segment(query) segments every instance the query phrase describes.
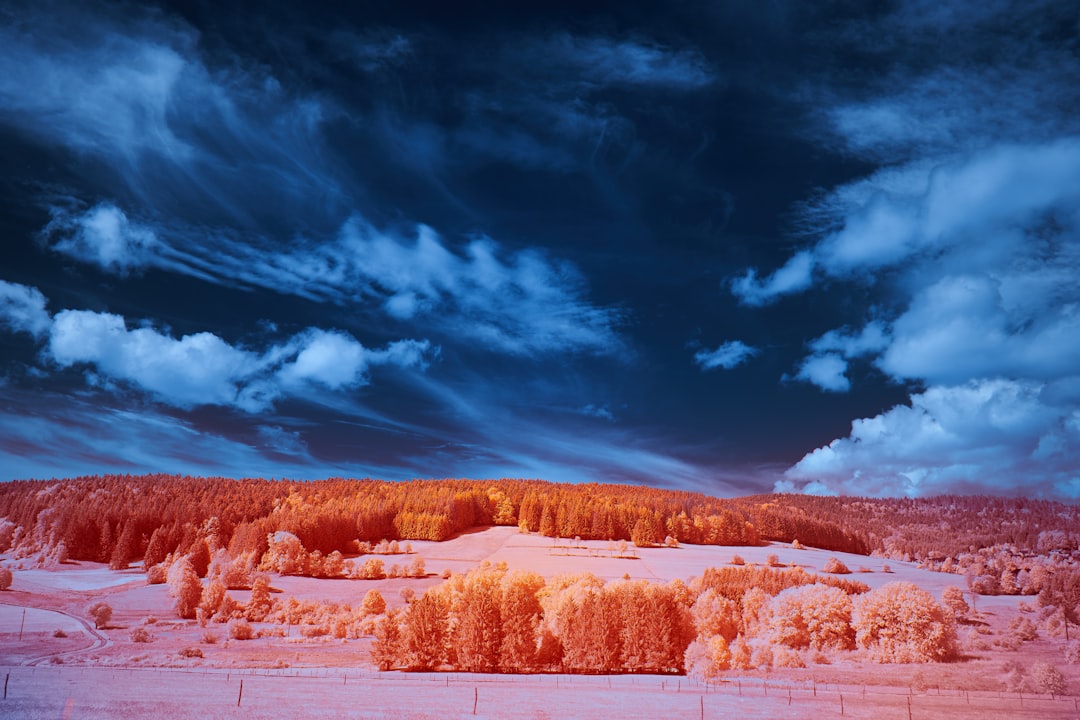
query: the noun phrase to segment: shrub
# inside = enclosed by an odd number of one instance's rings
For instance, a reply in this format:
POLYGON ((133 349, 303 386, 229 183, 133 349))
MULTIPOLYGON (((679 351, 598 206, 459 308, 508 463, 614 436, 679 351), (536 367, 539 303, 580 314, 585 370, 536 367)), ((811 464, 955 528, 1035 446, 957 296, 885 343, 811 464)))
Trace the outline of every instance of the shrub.
POLYGON ((180 650, 178 654, 182 657, 189 658, 204 658, 204 653, 199 647, 187 647, 180 650))
POLYGON ((735 554, 730 561, 732 565, 743 566, 745 563, 744 559, 739 555, 735 554))
POLYGON ((149 567, 146 572, 147 576, 147 584, 151 585, 167 583, 167 568, 165 563, 159 563, 149 567))
POLYGON ((0 565, 0 592, 10 588, 13 581, 13 572, 8 568, 0 565))
POLYGON ((841 561, 835 557, 830 557, 823 567, 824 572, 832 574, 850 574, 851 572, 849 568, 841 561))
POLYGON ((942 601, 947 608, 951 611, 956 618, 963 618, 967 616, 970 608, 963 596, 963 591, 959 588, 951 585, 942 592, 942 601))
POLYGON ((1009 628, 1012 634, 1021 641, 1031 641, 1037 639, 1038 635, 1037 629, 1034 623, 1027 618, 1017 616, 1009 624, 1009 628))
POLYGON ((67 633, 62 629, 58 629, 54 631, 53 636, 56 638, 64 638, 68 637, 67 633))
POLYGON ((1065 659, 1068 664, 1080 664, 1080 641, 1072 641, 1065 647, 1065 659))
POLYGON ((766 564, 770 567, 779 567, 781 564, 779 560, 778 555, 774 554, 769 554, 766 559, 766 564))
POLYGON ((216 644, 218 640, 218 636, 212 632, 207 632, 203 634, 202 641, 207 644, 216 644))
POLYGON ((87 613, 94 621, 96 629, 105 629, 111 619, 113 612, 111 606, 104 602, 98 602, 89 607, 87 613))
POLYGON ((309 638, 320 637, 328 635, 330 632, 329 628, 324 624, 318 625, 305 625, 300 628, 301 636, 309 638))
POLYGON ((237 640, 251 640, 254 636, 254 631, 251 625, 245 619, 239 618, 230 621, 228 627, 230 638, 237 640))
POLYGON ((854 632, 851 627, 852 599, 839 588, 816 584, 786 589, 773 598, 770 604, 770 627, 773 637, 779 645, 794 649, 811 648, 816 650, 829 649, 851 649, 854 645, 854 632))
POLYGON ((370 615, 379 615, 386 611, 386 604, 382 595, 376 590, 372 589, 367 592, 364 597, 361 606, 362 612, 365 616, 370 615))
POLYGON ((144 627, 139 626, 130 631, 130 637, 133 643, 149 643, 153 640, 151 633, 144 627))

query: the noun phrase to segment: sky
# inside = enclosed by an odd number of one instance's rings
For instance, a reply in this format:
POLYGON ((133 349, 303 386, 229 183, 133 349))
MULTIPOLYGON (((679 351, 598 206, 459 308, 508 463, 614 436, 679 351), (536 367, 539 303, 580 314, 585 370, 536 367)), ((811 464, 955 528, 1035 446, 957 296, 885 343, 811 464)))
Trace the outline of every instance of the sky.
POLYGON ((349 3, 335 10, 279 1, 247 5, 198 1, 167 3, 8 2, 0 18, 0 480, 152 472, 239 477, 511 477, 646 484, 730 496, 772 491, 881 496, 983 493, 1080 500, 1080 8, 1057 0, 844 2, 510 3, 349 3))

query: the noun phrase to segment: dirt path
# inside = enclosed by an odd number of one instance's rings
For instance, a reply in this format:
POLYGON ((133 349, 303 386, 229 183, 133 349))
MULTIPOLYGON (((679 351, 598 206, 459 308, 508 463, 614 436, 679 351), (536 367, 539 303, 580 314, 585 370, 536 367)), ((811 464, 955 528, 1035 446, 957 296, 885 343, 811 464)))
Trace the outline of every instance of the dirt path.
POLYGON ((79 625, 81 629, 91 640, 90 645, 86 647, 34 656, 22 661, 22 665, 32 666, 37 665, 56 657, 65 657, 103 649, 111 645, 111 641, 86 620, 70 613, 60 610, 39 608, 23 604, 4 601, 0 601, 0 604, 12 607, 29 609, 41 614, 47 613, 63 616, 79 625))

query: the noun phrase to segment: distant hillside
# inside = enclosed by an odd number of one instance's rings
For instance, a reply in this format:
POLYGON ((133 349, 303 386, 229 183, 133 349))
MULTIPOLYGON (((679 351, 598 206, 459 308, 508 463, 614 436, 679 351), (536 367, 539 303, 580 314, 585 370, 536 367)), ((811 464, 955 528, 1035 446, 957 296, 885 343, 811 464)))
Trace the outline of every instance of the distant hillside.
POLYGON ((144 557, 147 567, 172 554, 208 554, 202 547, 225 548, 233 558, 247 552, 261 558, 268 548, 268 536, 281 531, 295 535, 309 552, 354 554, 362 543, 383 540, 443 540, 471 526, 512 525, 553 537, 630 541, 642 546, 671 542, 747 546, 771 539, 854 553, 936 559, 1002 543, 1033 553, 1077 548, 1080 512, 1077 507, 1054 502, 982 497, 948 497, 880 500, 783 495, 721 499, 698 493, 613 484, 558 484, 534 480, 420 480, 405 482, 336 479, 308 482, 153 475, 133 476, 111 475, 44 481, 0 483, 0 551, 14 547, 20 556, 44 555, 108 562, 118 567, 144 557))

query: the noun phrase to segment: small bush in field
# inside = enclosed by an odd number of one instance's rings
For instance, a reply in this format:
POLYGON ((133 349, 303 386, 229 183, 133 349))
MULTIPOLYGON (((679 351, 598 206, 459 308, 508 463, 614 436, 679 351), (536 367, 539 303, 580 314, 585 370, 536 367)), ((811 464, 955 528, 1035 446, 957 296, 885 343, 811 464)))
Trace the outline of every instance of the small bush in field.
POLYGON ((64 638, 68 637, 67 633, 62 629, 58 629, 54 631, 53 636, 56 638, 64 638))
POLYGON ((0 591, 6 590, 10 588, 13 581, 13 572, 8 568, 0 565, 0 591))
POLYGON ((180 650, 178 654, 182 657, 191 658, 204 658, 204 653, 199 647, 187 647, 180 650))
POLYGON ((104 602, 97 602, 89 607, 87 612, 93 618, 96 629, 105 629, 111 619, 113 612, 111 606, 104 602))
POLYGON ((732 557, 731 562, 732 565, 743 566, 745 563, 744 559, 739 555, 737 554, 732 557))
POLYGON ((152 615, 146 617, 143 621, 145 625, 152 625, 158 623, 158 618, 152 615))
POLYGON ((166 583, 167 579, 167 568, 165 563, 160 563, 150 567, 147 571, 147 584, 151 585, 162 584, 166 583))
POLYGON ((449 579, 451 577, 452 573, 449 568, 444 568, 442 572, 440 573, 440 577, 445 580, 449 579))
POLYGON ((136 627, 130 631, 130 637, 133 642, 140 643, 149 643, 153 640, 151 633, 144 627, 136 627))
POLYGON ((769 554, 766 559, 766 564, 771 567, 779 567, 781 563, 780 562, 778 556, 775 554, 769 554))
POLYGON ((823 568, 824 572, 832 574, 850 574, 851 572, 849 568, 841 561, 835 557, 831 557, 825 564, 823 568))
POLYGON ((202 641, 207 644, 216 644, 218 640, 218 636, 214 633, 210 632, 205 632, 202 638, 202 641))
POLYGON ((236 640, 251 640, 254 636, 254 631, 251 625, 244 619, 234 619, 229 622, 229 637, 236 640))
POLYGON ((301 635, 308 638, 321 637, 330 634, 329 628, 325 625, 305 625, 300 628, 301 635))

